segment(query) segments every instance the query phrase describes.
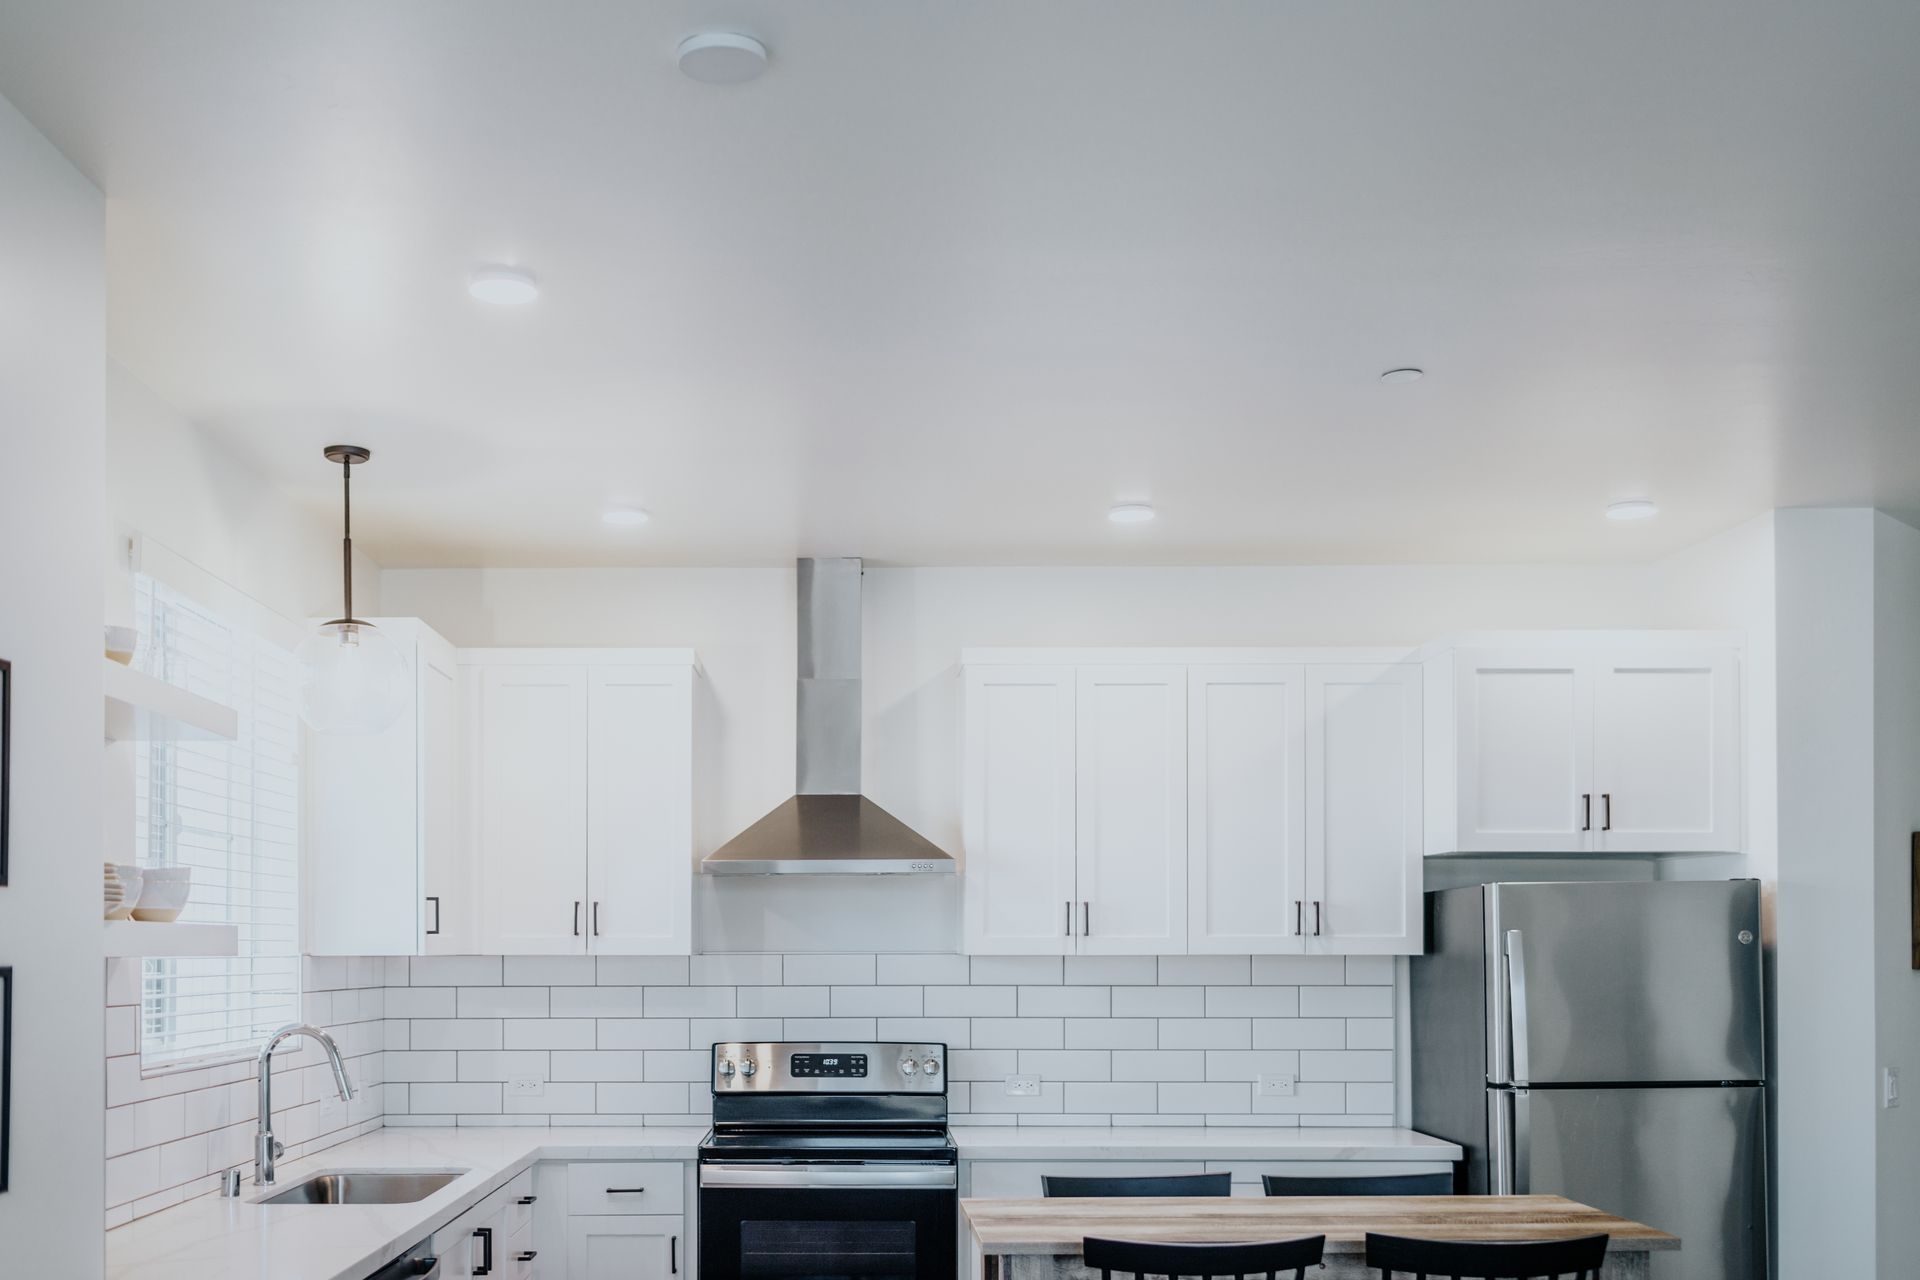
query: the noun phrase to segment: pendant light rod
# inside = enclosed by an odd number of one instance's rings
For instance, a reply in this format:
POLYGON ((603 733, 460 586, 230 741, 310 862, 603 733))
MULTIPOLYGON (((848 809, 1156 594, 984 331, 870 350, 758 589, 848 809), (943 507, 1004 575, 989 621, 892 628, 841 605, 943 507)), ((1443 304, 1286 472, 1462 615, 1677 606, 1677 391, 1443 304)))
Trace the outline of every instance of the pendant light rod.
POLYGON ((351 477, 353 466, 366 462, 371 458, 370 450, 360 446, 344 445, 331 445, 324 450, 324 456, 330 461, 342 465, 343 487, 343 588, 345 612, 340 622, 355 623, 352 598, 351 477))

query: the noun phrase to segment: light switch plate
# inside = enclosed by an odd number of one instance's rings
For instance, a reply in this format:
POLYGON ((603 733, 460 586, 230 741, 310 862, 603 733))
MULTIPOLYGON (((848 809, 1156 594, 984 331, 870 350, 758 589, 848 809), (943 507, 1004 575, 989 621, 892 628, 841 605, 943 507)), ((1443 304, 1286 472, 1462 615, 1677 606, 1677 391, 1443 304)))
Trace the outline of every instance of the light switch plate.
POLYGON ((1279 1072, 1260 1073, 1257 1079, 1256 1096, 1264 1098, 1290 1098, 1296 1096, 1296 1080, 1294 1074, 1279 1072))
POLYGON ((346 1102, 342 1100, 330 1088, 318 1101, 316 1123, 320 1132, 324 1133, 345 1127, 348 1121, 348 1110, 346 1102))
POLYGON ((536 1075, 516 1075, 509 1078, 507 1092, 509 1096, 535 1097, 544 1095, 544 1080, 536 1075))
POLYGON ((1038 1097, 1040 1093, 1040 1077, 1036 1075, 1010 1075, 1005 1078, 1005 1097, 1038 1097))

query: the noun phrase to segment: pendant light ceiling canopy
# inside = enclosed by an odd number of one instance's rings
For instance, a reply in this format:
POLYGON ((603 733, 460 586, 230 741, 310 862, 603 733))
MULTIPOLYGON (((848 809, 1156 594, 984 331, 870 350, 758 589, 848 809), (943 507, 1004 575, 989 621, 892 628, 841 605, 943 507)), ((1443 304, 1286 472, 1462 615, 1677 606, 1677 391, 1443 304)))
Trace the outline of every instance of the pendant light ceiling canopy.
POLYGON ((375 734, 397 722, 408 699, 408 663, 391 635, 353 615, 350 487, 353 467, 370 460, 370 451, 360 446, 332 445, 323 450, 328 461, 343 467, 343 616, 318 625, 302 643, 297 655, 302 670, 301 717, 313 731, 332 734, 375 734))

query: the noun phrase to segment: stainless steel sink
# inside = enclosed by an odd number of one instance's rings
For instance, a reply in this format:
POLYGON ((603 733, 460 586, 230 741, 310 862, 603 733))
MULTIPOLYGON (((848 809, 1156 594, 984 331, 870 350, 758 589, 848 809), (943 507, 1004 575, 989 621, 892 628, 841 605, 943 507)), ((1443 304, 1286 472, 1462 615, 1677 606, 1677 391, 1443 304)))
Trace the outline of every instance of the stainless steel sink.
POLYGON ((412 1203, 423 1199, 460 1177, 465 1170, 337 1172, 318 1175, 259 1202, 265 1204, 296 1204, 335 1205, 412 1203))

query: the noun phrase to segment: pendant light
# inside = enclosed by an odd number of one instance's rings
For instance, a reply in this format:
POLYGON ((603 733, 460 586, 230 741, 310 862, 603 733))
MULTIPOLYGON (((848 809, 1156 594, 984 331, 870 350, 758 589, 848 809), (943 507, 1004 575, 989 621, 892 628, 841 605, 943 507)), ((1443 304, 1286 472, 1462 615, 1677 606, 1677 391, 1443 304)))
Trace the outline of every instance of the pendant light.
POLYGON ((314 731, 331 734, 375 734, 397 722, 409 698, 409 664, 391 635, 353 616, 350 484, 353 467, 370 460, 370 450, 359 446, 333 445, 323 451, 327 460, 343 467, 343 616, 317 626, 300 646, 297 656, 302 668, 301 717, 314 731))

